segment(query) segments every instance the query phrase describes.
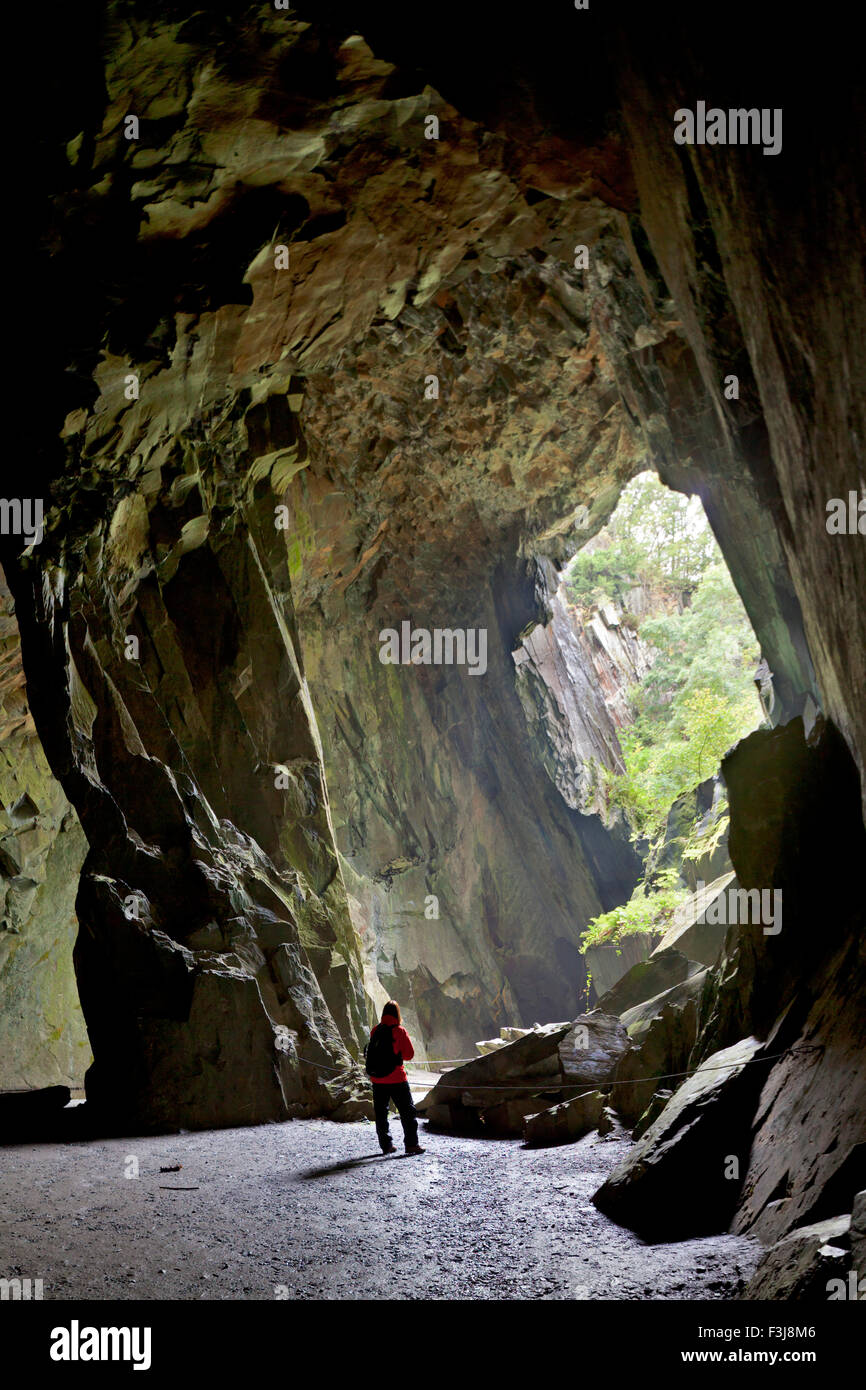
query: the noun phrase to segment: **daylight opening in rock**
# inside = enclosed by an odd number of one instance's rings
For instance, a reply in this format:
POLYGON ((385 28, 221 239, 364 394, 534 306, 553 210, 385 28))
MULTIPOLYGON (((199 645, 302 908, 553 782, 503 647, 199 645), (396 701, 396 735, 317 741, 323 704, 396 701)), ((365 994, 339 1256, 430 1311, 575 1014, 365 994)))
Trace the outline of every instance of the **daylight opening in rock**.
MULTIPOLYGON (((734 877, 727 853, 728 804, 719 766, 725 753, 772 714, 772 684, 746 613, 698 499, 666 490, 653 472, 643 472, 628 483, 607 525, 586 542, 560 573, 549 599, 550 621, 527 629, 515 654, 519 690, 533 739, 545 768, 569 806, 598 817, 608 831, 627 835, 641 863, 640 877, 629 899, 590 919, 580 939, 587 965, 586 1004, 593 1004, 637 961, 647 959, 663 938, 672 945, 692 918, 707 907, 703 897, 726 891, 734 877)), ((708 945, 714 959, 724 940, 726 922, 721 922, 708 945)))

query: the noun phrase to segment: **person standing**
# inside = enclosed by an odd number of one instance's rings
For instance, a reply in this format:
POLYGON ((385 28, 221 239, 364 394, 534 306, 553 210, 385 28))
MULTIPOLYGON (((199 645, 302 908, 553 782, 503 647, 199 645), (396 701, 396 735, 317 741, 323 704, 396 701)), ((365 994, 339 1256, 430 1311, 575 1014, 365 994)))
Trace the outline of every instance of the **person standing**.
POLYGON ((373 1028, 365 1052, 366 1069, 373 1086, 374 1111, 377 1135, 383 1154, 389 1154, 396 1151, 390 1135, 388 1116, 389 1101, 393 1100, 397 1108, 403 1130, 405 1151, 406 1155, 417 1155, 425 1151, 418 1143, 417 1117, 406 1072, 403 1063, 414 1058, 414 1048, 407 1032, 402 1026, 399 1005, 390 1000, 383 1009, 380 1023, 373 1028))

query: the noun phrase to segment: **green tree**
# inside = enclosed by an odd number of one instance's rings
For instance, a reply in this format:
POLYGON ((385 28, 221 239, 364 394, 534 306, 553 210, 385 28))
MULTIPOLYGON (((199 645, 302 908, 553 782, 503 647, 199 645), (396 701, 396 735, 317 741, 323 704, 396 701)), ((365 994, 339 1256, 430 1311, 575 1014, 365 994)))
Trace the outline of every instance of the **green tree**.
MULTIPOLYGON (((714 773, 728 748, 755 728, 764 716, 752 677, 761 653, 745 612, 699 503, 663 487, 652 473, 634 479, 624 493, 607 529, 571 562, 564 577, 567 593, 582 608, 613 599, 627 608, 629 591, 640 585, 649 593, 653 615, 634 622, 653 653, 653 663, 641 682, 628 693, 635 722, 618 733, 626 770, 618 774, 602 770, 609 802, 624 808, 635 837, 650 839, 648 866, 661 842, 672 803, 714 773)), ((685 893, 661 874, 639 884, 629 902, 591 920, 582 939, 584 947, 635 933, 664 931, 685 893)), ((698 854, 702 848, 693 829, 687 848, 698 854)), ((718 837, 728 820, 723 814, 711 832, 718 837)))
POLYGON ((565 573, 566 589, 572 601, 582 607, 608 600, 623 602, 629 590, 639 585, 672 598, 690 594, 705 570, 717 556, 717 549, 699 501, 666 488, 652 472, 637 475, 624 490, 608 526, 572 560, 565 573))
POLYGON ((573 559, 564 577, 571 600, 584 607, 612 599, 627 607, 629 591, 641 585, 654 601, 654 614, 636 622, 641 636, 653 648, 654 662, 640 683, 628 693, 635 723, 619 733, 626 772, 606 775, 609 799, 624 808, 636 835, 657 837, 675 800, 714 772, 727 749, 761 722, 763 714, 752 676, 761 654, 744 609, 698 502, 666 488, 649 472, 629 483, 605 532, 573 559))

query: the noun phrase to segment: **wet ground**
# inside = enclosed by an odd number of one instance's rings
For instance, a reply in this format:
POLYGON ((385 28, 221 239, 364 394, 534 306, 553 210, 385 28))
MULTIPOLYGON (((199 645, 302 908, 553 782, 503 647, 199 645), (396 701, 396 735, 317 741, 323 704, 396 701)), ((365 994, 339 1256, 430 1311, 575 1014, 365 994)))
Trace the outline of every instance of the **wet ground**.
POLYGON ((596 1211, 589 1198, 628 1147, 630 1141, 593 1135, 574 1145, 529 1152, 516 1140, 466 1138, 421 1130, 423 1157, 380 1156, 372 1123, 342 1125, 315 1120, 150 1138, 22 1145, 0 1149, 0 1277, 42 1278, 46 1299, 362 1299, 387 1297, 429 1299, 723 1299, 736 1297, 757 1263, 758 1245, 730 1235, 650 1247, 596 1211), (160 1168, 178 1164, 181 1171, 161 1174, 160 1168))

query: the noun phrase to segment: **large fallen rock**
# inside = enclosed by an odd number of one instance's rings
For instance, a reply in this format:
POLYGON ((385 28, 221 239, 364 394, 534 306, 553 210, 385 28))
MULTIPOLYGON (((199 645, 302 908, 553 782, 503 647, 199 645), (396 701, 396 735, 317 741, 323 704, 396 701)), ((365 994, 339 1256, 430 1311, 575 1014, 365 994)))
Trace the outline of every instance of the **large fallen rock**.
POLYGON ((655 996, 632 1007, 620 1015, 620 1021, 633 1045, 639 1047, 643 1045, 652 1029, 654 1022, 669 1008, 682 1008, 690 1002, 699 1002, 708 971, 704 969, 693 974, 681 982, 655 996))
POLYGON ((416 1105, 417 1111, 433 1125, 459 1129, 474 1129, 485 1110, 495 1110, 491 1125, 498 1132, 521 1132, 524 1110, 519 1114, 513 1103, 552 1089, 550 1099, 539 1101, 535 1108, 542 1108, 554 1098, 564 1082, 558 1047, 572 1028, 570 1022, 536 1027, 509 1043, 443 1074, 432 1089, 416 1105), (507 1102, 512 1102, 512 1110, 507 1109, 507 1102), (513 1129, 502 1128, 510 1124, 513 1129))
POLYGON ((579 1093, 610 1083, 616 1068, 630 1044, 625 1030, 619 1019, 596 1010, 578 1017, 573 1023, 541 1025, 445 1074, 416 1107, 431 1125, 472 1132, 481 1126, 497 1134, 522 1134, 525 1117, 571 1101, 579 1093))
MULTIPOLYGON (((660 1085, 674 1091, 688 1068, 689 1060, 697 1035, 698 1009, 706 973, 704 969, 652 999, 625 1012, 621 1019, 632 1045, 619 1064, 614 1079, 613 1104, 623 1121, 630 1126, 636 1126, 647 1110, 660 1085)), ((648 1121, 640 1126, 642 1131, 648 1127, 648 1121)))
MULTIPOLYGON (((500 1030, 500 1037, 477 1041, 475 1045, 480 1055, 485 1055, 498 1050, 531 1032, 539 1029, 541 1025, 536 1023, 533 1028, 524 1028, 513 1026, 503 1026, 500 1030)), ((548 1025, 551 1026, 569 1026, 567 1022, 560 1025, 548 1025)))
POLYGON ((570 1100, 537 1113, 528 1115, 523 1124, 523 1138, 527 1146, 542 1146, 572 1142, 598 1127, 605 1104, 605 1096, 598 1090, 584 1093, 570 1100))
POLYGON ((711 1056, 680 1086, 657 1119, 593 1197, 594 1204, 607 1215, 652 1240, 676 1240, 724 1231, 733 1216, 749 1151, 741 1138, 746 1135, 766 1068, 758 1063, 763 1045, 752 1036, 711 1056))
POLYGON ((597 1008, 602 1012, 621 1016, 625 1011, 654 997, 702 970, 702 964, 688 959, 681 951, 670 948, 636 965, 605 995, 598 1001, 597 1008))
POLYGON ((715 964, 724 945, 729 920, 732 915, 730 894, 737 894, 739 886, 732 870, 711 883, 700 886, 674 913, 672 924, 652 953, 653 958, 672 948, 683 953, 691 960, 711 967, 715 964))
POLYGON ((540 1106, 545 1104, 544 1098, 537 1095, 529 1095, 518 1098, 508 1098, 493 1106, 488 1106, 482 1113, 483 1127, 496 1135, 518 1135, 524 1132, 524 1128, 527 1118, 537 1112, 540 1106))
POLYGON ((602 1084, 610 1081, 621 1058, 629 1050, 629 1039, 625 1028, 620 1020, 612 1014, 596 1009, 578 1017, 558 1046, 558 1053, 564 1078, 570 1083, 585 1086, 602 1084))
POLYGON ((745 1294, 747 1299, 812 1301, 824 1303, 841 1288, 843 1297, 848 1285, 847 1277, 851 1263, 849 1240, 850 1217, 842 1216, 796 1229, 765 1251, 745 1294), (830 1281, 842 1281, 838 1287, 832 1286, 830 1281))

